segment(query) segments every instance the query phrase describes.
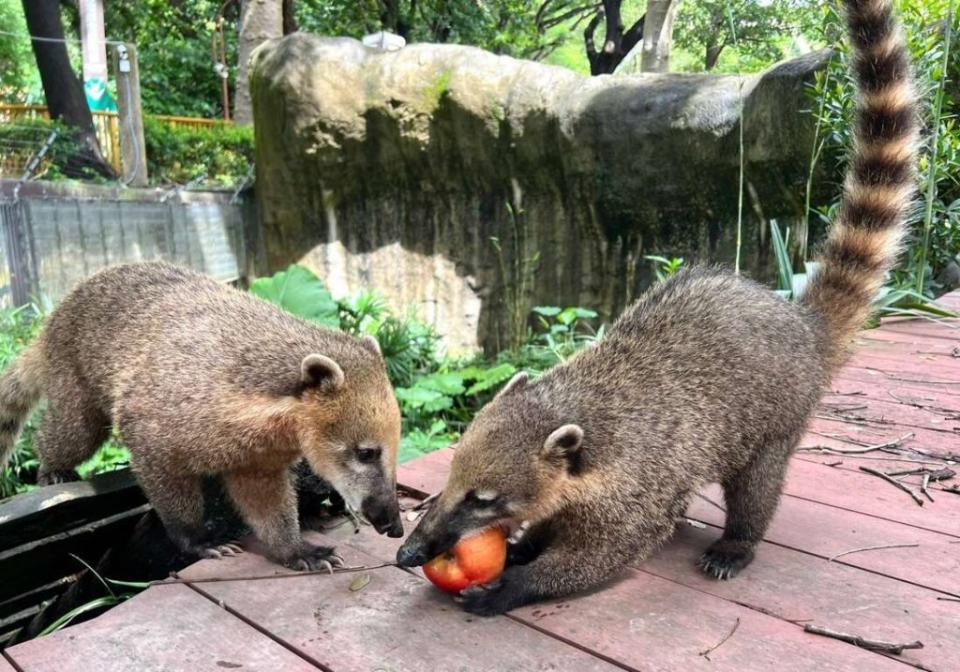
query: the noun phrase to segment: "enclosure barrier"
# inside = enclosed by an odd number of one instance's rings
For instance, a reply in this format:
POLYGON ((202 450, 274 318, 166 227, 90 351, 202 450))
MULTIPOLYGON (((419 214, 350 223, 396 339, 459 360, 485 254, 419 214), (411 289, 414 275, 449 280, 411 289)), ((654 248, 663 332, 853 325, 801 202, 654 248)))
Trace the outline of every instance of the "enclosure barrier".
MULTIPOLYGON (((122 171, 119 136, 119 120, 117 112, 93 111, 92 115, 97 137, 104 157, 119 175, 122 171)), ((26 119, 50 119, 47 107, 40 105, 0 104, 0 124, 14 122, 26 119)), ((192 129, 206 128, 227 122, 221 120, 165 115, 150 115, 150 118, 163 122, 175 128, 192 129)), ((0 163, 0 176, 18 176, 30 157, 26 153, 9 159, 5 156, 0 163)))
POLYGON ((235 192, 144 189, 123 189, 82 184, 0 180, 0 307, 11 307, 36 302, 57 302, 78 282, 105 266, 127 262, 165 260, 197 270, 227 283, 246 277, 247 234, 253 221, 252 205, 235 192))

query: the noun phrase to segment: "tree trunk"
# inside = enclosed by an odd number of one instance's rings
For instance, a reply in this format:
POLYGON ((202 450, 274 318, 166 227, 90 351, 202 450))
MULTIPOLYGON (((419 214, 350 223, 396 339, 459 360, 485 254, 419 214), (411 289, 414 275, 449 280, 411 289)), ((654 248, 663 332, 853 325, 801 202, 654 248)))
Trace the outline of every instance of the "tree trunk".
POLYGON ((589 23, 584 32, 585 45, 592 75, 613 73, 626 56, 642 38, 644 32, 645 16, 641 16, 635 24, 625 31, 621 15, 622 0, 603 0, 603 6, 589 23), (594 40, 594 32, 601 21, 605 21, 605 35, 602 49, 598 52, 594 40))
POLYGON ((716 65, 719 59, 721 53, 725 45, 722 44, 718 45, 707 45, 705 60, 705 70, 708 71, 712 70, 716 65))
POLYGON ((90 169, 103 176, 112 178, 116 175, 103 157, 96 134, 91 113, 87 103, 82 84, 76 72, 72 69, 64 40, 64 34, 60 13, 60 4, 58 0, 22 0, 28 30, 31 35, 55 41, 32 40, 32 46, 40 75, 48 110, 51 118, 62 121, 75 129, 74 139, 79 143, 79 151, 69 158, 64 172, 70 177, 84 177, 90 169))
POLYGON ((295 0, 282 0, 282 12, 283 34, 286 35, 299 31, 299 27, 296 19, 295 6, 295 0))
POLYGON ((668 72, 670 68, 673 24, 681 0, 648 0, 643 33, 641 72, 668 72))
POLYGON ((248 81, 248 62, 253 51, 261 44, 269 39, 283 37, 283 0, 242 0, 238 44, 238 73, 235 97, 234 120, 239 124, 249 125, 253 123, 251 102, 248 81))

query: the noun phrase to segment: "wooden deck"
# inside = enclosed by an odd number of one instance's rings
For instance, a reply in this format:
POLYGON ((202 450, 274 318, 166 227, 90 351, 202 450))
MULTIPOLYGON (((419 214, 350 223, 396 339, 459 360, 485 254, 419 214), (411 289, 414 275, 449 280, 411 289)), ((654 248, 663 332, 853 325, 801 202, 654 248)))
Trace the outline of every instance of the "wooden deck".
MULTIPOLYGON (((420 573, 381 565, 392 562, 398 541, 342 526, 310 537, 338 545, 348 564, 372 567, 360 573, 209 582, 202 579, 286 573, 252 551, 236 558, 202 561, 181 572, 185 583, 153 587, 97 619, 9 649, 0 658, 0 671, 227 670, 323 670, 328 672, 462 670, 852 670, 960 670, 960 493, 947 491, 959 478, 931 485, 922 506, 901 490, 858 468, 865 466, 886 471, 960 463, 960 324, 889 320, 882 328, 864 333, 853 361, 838 376, 802 444, 848 450, 904 438, 901 448, 855 455, 803 450, 794 455, 780 508, 754 563, 734 581, 718 582, 703 577, 695 567, 696 556, 720 533, 722 497, 718 487, 707 488, 688 513, 703 526, 684 526, 673 541, 652 559, 636 565, 603 589, 573 598, 531 606, 491 620, 469 616, 427 583, 420 573), (869 638, 902 643, 920 640, 924 647, 889 656, 803 631, 808 623, 869 638), (371 581, 359 591, 353 581, 365 572, 371 581)), ((399 482, 421 497, 442 488, 452 453, 444 450, 400 467, 399 482)), ((960 292, 943 301, 960 311, 960 292)), ((919 476, 904 478, 919 495, 919 476)))

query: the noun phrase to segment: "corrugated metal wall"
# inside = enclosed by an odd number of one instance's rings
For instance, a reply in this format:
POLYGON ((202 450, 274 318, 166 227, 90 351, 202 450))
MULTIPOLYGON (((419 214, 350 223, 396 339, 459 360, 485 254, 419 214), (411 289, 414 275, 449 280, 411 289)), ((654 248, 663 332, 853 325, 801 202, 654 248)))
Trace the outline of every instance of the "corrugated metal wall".
POLYGON ((66 196, 56 193, 6 194, 0 193, 0 302, 5 306, 18 305, 39 297, 56 302, 78 282, 103 267, 125 262, 164 260, 189 267, 223 281, 234 281, 244 275, 246 259, 245 230, 246 205, 227 194, 180 194, 164 199, 152 191, 145 193, 150 197, 141 201, 128 191, 112 199, 110 189, 95 198, 66 196))

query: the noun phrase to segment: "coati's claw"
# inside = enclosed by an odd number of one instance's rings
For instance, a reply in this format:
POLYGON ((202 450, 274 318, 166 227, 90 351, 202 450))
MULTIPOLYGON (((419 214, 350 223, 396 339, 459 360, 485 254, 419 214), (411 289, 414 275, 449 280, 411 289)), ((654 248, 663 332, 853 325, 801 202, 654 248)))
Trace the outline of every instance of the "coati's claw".
POLYGON ((304 543, 297 555, 282 563, 289 568, 300 571, 327 570, 330 574, 334 574, 334 567, 343 566, 344 562, 342 558, 334 552, 334 548, 327 546, 315 546, 311 544, 304 543))
POLYGON ((228 550, 232 552, 233 555, 238 555, 244 553, 243 547, 236 541, 232 541, 224 544, 221 547, 228 550))
POLYGON ((753 557, 752 545, 741 541, 733 541, 721 539, 716 542, 707 549, 701 557, 699 563, 701 570, 707 575, 720 580, 728 580, 733 578, 752 561, 753 557))
POLYGON ((37 480, 38 486, 45 486, 73 482, 81 480, 79 475, 74 469, 58 470, 46 470, 42 468, 38 471, 37 480))

